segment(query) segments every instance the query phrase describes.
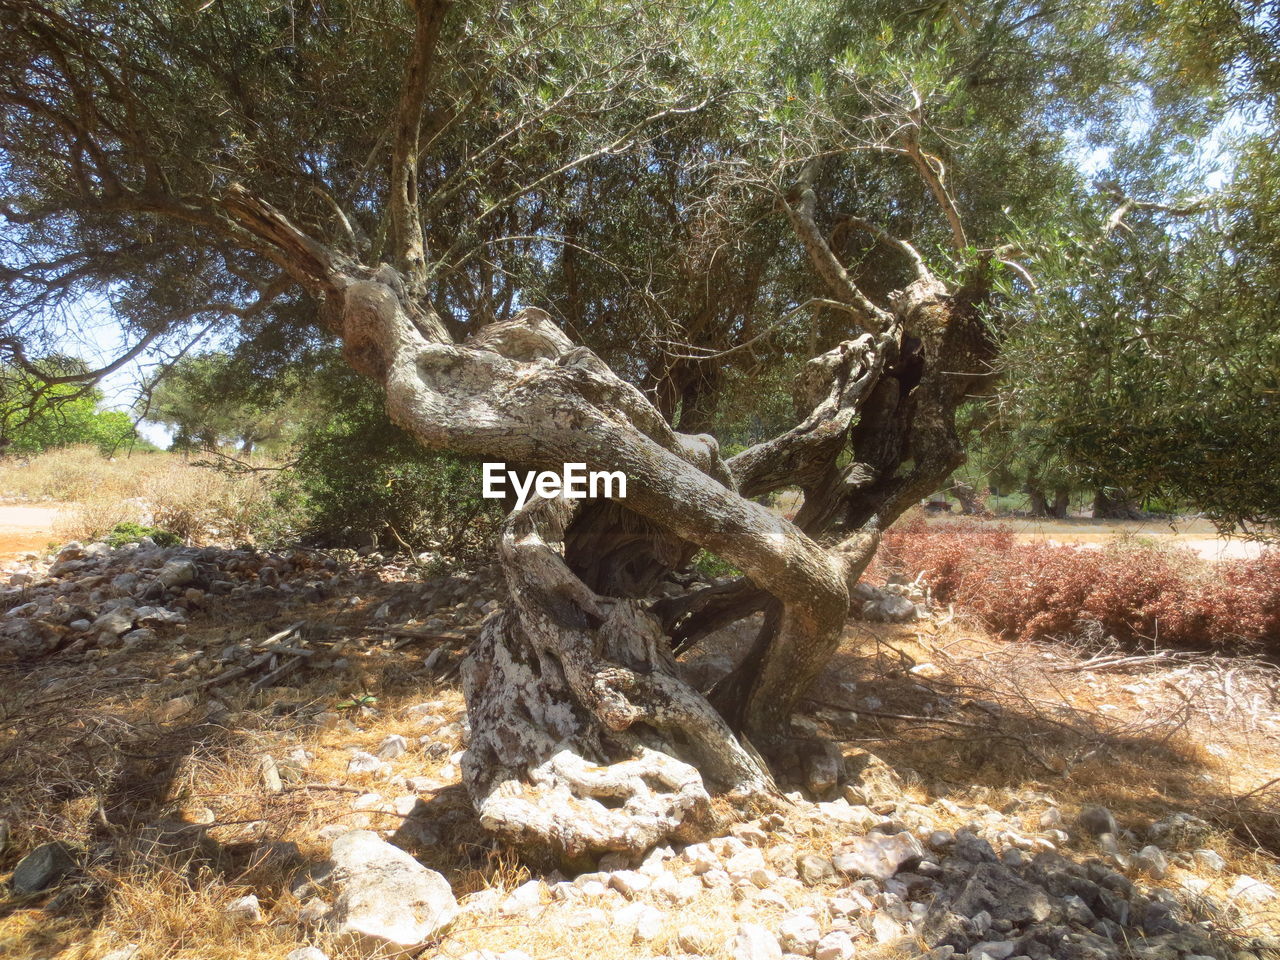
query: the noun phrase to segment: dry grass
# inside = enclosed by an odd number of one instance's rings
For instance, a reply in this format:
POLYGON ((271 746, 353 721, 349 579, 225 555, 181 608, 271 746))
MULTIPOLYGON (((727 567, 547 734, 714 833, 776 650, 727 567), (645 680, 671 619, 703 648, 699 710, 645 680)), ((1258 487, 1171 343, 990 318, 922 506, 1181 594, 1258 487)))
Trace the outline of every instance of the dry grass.
MULTIPOLYGON (((9 694, 0 704, 0 790, 15 830, 0 869, 12 869, 16 852, 57 837, 94 852, 83 883, 0 908, 0 955, 18 960, 94 960, 126 944, 138 945, 137 960, 274 960, 309 942, 340 960, 355 954, 296 922, 301 903, 289 890, 295 863, 254 859, 264 842, 295 843, 302 859, 318 859, 327 851, 326 827, 396 830, 398 842, 447 877, 460 898, 491 887, 505 892, 546 872, 495 844, 477 824, 450 758, 462 741, 410 722, 406 708, 427 701, 448 726, 464 714, 459 690, 422 672, 422 646, 392 650, 363 628, 370 611, 397 586, 389 583, 361 589, 360 605, 316 604, 289 618, 322 622, 348 637, 345 667, 302 674, 299 686, 254 692, 228 687, 204 696, 191 714, 163 724, 157 710, 177 689, 174 648, 106 652, 91 664, 49 661, 23 679, 0 677, 9 694), (391 732, 407 736, 410 752, 392 761, 392 775, 431 777, 413 819, 436 826, 436 838, 417 834, 392 804, 407 789, 384 777, 346 771, 351 749, 374 750, 391 732), (162 822, 196 824, 218 847, 204 862, 192 850, 156 857, 142 827, 162 822), (264 752, 281 761, 299 746, 314 757, 279 794, 266 791, 258 770, 264 752), (345 713, 349 722, 325 729, 305 721, 309 713, 365 691, 378 696, 377 710, 345 713), (225 905, 252 890, 263 901, 262 923, 229 919, 225 905), (431 734, 440 748, 416 743, 431 734)), ((1051 802, 1069 819, 1086 803, 1103 803, 1134 830, 1177 809, 1209 818, 1219 832, 1210 841, 1236 872, 1264 878, 1280 844, 1280 817, 1274 788, 1257 791, 1280 766, 1280 732, 1265 670, 1239 663, 1227 684, 1212 664, 1160 666, 1126 673, 1065 672, 1080 656, 1070 649, 1001 643, 956 625, 910 627, 853 625, 809 707, 827 737, 877 753, 907 781, 905 800, 928 805, 937 827, 955 829, 979 817, 984 809, 1012 809, 1030 831, 1051 802), (823 710, 833 705, 858 711, 858 722, 844 725, 823 710), (934 663, 927 677, 911 668, 934 663)), ((466 914, 427 955, 455 958, 475 949, 521 949, 536 958, 592 956, 604 960, 679 953, 695 929, 702 956, 722 960, 739 922, 777 923, 780 905, 710 891, 682 907, 654 903, 668 915, 658 938, 644 945, 591 910, 622 905, 617 893, 592 902, 549 902, 529 916, 466 914)), ((270 609, 231 603, 209 609, 191 625, 184 649, 216 652, 226 643, 266 637, 279 624, 270 609)), ((827 855, 850 828, 818 825, 766 843, 827 855)), ((1280 915, 1240 918, 1241 932, 1280 931, 1280 915)), ((1062 852, 1078 860, 1097 854, 1090 841, 1079 841, 1062 852)), ((1205 874, 1218 893, 1228 882, 1205 874)), ((1167 886, 1189 874, 1176 867, 1167 886)))
POLYGON ((63 541, 100 539, 120 523, 129 522, 161 527, 190 543, 213 541, 251 542, 272 510, 268 473, 231 474, 198 464, 198 460, 171 453, 136 453, 107 459, 89 445, 52 450, 26 460, 0 460, 0 495, 36 501, 52 501, 66 504, 54 533, 63 541))

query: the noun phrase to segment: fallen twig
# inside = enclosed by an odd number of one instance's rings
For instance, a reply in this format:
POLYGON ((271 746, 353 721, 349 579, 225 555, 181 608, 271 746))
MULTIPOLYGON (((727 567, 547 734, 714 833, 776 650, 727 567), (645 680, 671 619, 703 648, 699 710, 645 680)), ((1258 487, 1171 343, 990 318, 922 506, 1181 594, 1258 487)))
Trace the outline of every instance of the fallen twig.
POLYGON ((310 655, 310 651, 303 651, 305 655, 295 657, 256 680, 250 686, 250 690, 255 692, 273 685, 276 680, 290 673, 300 665, 306 661, 306 657, 310 655))

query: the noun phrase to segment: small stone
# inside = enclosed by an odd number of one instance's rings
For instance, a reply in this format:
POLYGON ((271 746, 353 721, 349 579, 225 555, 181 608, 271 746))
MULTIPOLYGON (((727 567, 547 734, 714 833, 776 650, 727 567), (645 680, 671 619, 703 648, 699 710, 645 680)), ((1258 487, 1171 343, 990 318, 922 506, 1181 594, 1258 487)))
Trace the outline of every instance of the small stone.
POLYGON ((701 875, 720 866, 720 859, 706 843, 695 843, 685 848, 682 855, 685 860, 691 865, 692 871, 695 875, 701 875))
MULTIPOLYGON (((735 837, 727 836, 714 838, 708 841, 708 845, 715 854, 723 858, 731 857, 749 849, 747 845, 735 837)), ((797 803, 804 798, 797 796, 797 803)))
POLYGON ((448 881, 438 873, 424 866, 406 852, 388 843, 371 831, 355 830, 337 838, 332 845, 333 882, 338 892, 330 918, 336 934, 375 949, 390 947, 409 949, 420 947, 457 915, 458 907, 448 881))
POLYGON ((1003 850, 1000 855, 1000 859, 1005 865, 1013 867, 1020 867, 1024 865, 1026 859, 1022 851, 1016 847, 1010 846, 1003 850))
MULTIPOLYGON (((467 896, 462 902, 460 912, 464 914, 479 915, 486 915, 494 913, 499 907, 503 898, 501 890, 494 888, 486 888, 467 896)), ((562 883, 555 885, 552 889, 553 896, 560 900, 565 898, 556 896, 557 889, 567 885, 562 883)))
POLYGON ((609 888, 604 883, 597 879, 586 879, 579 877, 574 882, 573 886, 579 890, 581 895, 586 898, 596 898, 605 896, 608 892, 609 888))
POLYGON ((629 899, 632 899, 641 893, 649 889, 653 881, 650 877, 637 871, 629 870, 618 870, 611 874, 611 886, 629 899))
POLYGON ((867 899, 856 893, 850 891, 850 895, 833 897, 828 902, 828 910, 834 917, 853 917, 872 910, 873 906, 867 899))
POLYGON ((68 847, 63 843, 55 841, 38 846, 33 850, 16 865, 11 881, 12 890, 21 894, 38 892, 55 884, 72 871, 77 865, 68 847))
POLYGON ((950 848, 955 842, 955 836, 951 831, 945 830, 935 830, 929 833, 926 843, 931 849, 940 851, 950 848))
POLYGON ((287 954, 285 960, 329 960, 329 956, 317 948, 308 946, 296 949, 287 954))
POLYGON ((779 937, 782 949, 786 952, 803 956, 811 956, 816 948, 822 933, 813 914, 796 911, 784 917, 779 926, 779 937))
POLYGON ((852 938, 846 931, 837 930, 828 933, 818 941, 814 954, 815 960, 851 960, 855 955, 855 950, 852 938))
POLYGON ((894 835, 869 834, 850 843, 831 860, 835 868, 846 874, 871 877, 886 881, 899 870, 923 859, 924 851, 917 839, 908 832, 904 831, 894 835))
POLYGON ((770 904, 784 910, 789 909, 791 905, 787 900, 784 894, 778 890, 771 888, 764 888, 748 892, 748 898, 758 904, 770 904))
POLYGON ((1133 865, 1157 880, 1163 879, 1167 875, 1169 867, 1168 859, 1160 848, 1154 845, 1146 845, 1133 856, 1133 865))
POLYGON ((383 761, 367 752, 358 750, 353 752, 347 768, 349 773, 365 773, 376 772, 382 769, 383 761))
POLYGON ((315 755, 301 746, 296 746, 287 751, 286 758, 289 764, 301 770, 308 769, 311 765, 315 758, 315 755))
POLYGON ((1177 812, 1152 824, 1147 830, 1147 837, 1150 842, 1165 847, 1184 848, 1203 841, 1212 834, 1212 826, 1203 819, 1184 812, 1177 812))
POLYGON ((1015 948, 1015 941, 983 941, 973 946, 969 951, 969 957, 973 960, 1006 960, 1013 955, 1015 948))
POLYGON ((877 913, 872 916, 871 923, 871 932, 877 943, 882 944, 894 942, 905 935, 905 931, 902 925, 885 913, 877 913))
POLYGON ((185 616, 181 611, 163 607, 145 606, 133 610, 133 614, 139 624, 152 625, 178 625, 185 622, 185 616))
POLYGON ((756 848, 744 848, 742 851, 734 854, 725 862, 724 868, 729 874, 734 883, 747 882, 754 882, 751 875, 756 871, 766 870, 767 866, 762 852, 756 848))
POLYGON ((515 916, 525 913, 542 905, 547 888, 546 884, 540 880, 531 880, 516 888, 503 900, 499 907, 499 912, 504 916, 515 916))
POLYGON ((1216 872, 1220 872, 1226 869, 1226 862, 1215 850, 1204 848, 1206 849, 1198 849, 1193 852, 1193 857, 1197 865, 1204 869, 1216 872))
POLYGON ((1096 837, 1106 834, 1118 834, 1117 824, 1113 814, 1107 808, 1099 806, 1087 806, 1082 811, 1077 820, 1077 824, 1086 834, 1096 837))
POLYGON ((1060 810, 1055 807, 1050 807, 1042 813, 1039 819, 1039 826, 1044 829, 1055 828, 1061 828, 1064 821, 1060 810))
POLYGON ((402 736, 394 733, 385 738, 379 746, 376 755, 379 759, 386 761, 400 757, 408 751, 408 741, 402 736))
POLYGON ((259 772, 264 788, 270 793, 280 793, 284 789, 277 763, 271 755, 266 754, 261 757, 259 764, 259 772))
POLYGON ((94 621, 91 628, 96 634, 112 637, 117 637, 131 630, 134 624, 134 611, 128 608, 118 608, 102 614, 94 621))
POLYGON ((1098 920, 1092 910, 1082 898, 1076 895, 1068 894, 1062 898, 1065 916, 1070 921, 1091 928, 1098 920))
POLYGON ((155 579, 163 588, 184 587, 196 580, 199 574, 195 564, 188 560, 175 558, 166 562, 157 574, 155 579))
POLYGON ((1274 902, 1277 898, 1277 890, 1269 884, 1247 875, 1240 875, 1235 880, 1228 892, 1228 896, 1234 900, 1238 899, 1249 903, 1260 904, 1274 902))
POLYGON ((701 874, 701 879, 705 887, 712 889, 726 888, 732 885, 732 881, 727 872, 721 869, 714 869, 701 874))
POLYGON ((800 878, 807 884, 816 884, 834 876, 834 868, 832 863, 829 859, 815 855, 809 854, 800 858, 797 865, 800 878))
POLYGON ((927 679, 939 679, 945 676, 945 671, 937 665, 931 662, 927 662, 916 665, 907 672, 915 676, 927 679))
POLYGON ((634 939, 647 942, 655 939, 661 932, 666 916, 663 912, 646 903, 632 903, 615 912, 612 921, 624 928, 634 927, 634 939))
MULTIPOLYGON (((666 895, 668 900, 675 904, 685 904, 691 902, 701 894, 704 885, 698 877, 683 877, 676 882, 674 889, 666 895)), ((658 885, 655 880, 655 889, 658 885)))
POLYGON ((195 707, 195 700, 190 694, 167 700, 159 709, 158 720, 162 722, 171 722, 189 713, 195 707))
POLYGON ((226 908, 225 913, 232 917, 254 923, 260 922, 263 918, 261 906, 257 896, 253 894, 249 894, 232 901, 226 908))
POLYGON ((418 807, 419 803, 418 797, 413 794, 398 796, 393 802, 393 808, 396 813, 403 817, 410 817, 418 807))
POLYGON ((742 923, 738 928, 731 945, 730 954, 733 960, 782 960, 782 951, 777 939, 765 926, 753 923, 742 923))
POLYGON ((738 823, 731 827, 731 834, 749 845, 762 846, 769 841, 769 834, 757 823, 738 823))

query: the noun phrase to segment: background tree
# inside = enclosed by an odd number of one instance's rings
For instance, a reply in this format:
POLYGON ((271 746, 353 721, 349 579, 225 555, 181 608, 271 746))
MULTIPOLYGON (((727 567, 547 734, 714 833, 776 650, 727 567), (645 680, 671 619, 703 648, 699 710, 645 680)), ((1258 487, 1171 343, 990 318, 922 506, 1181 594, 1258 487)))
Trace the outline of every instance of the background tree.
POLYGON ((1135 105, 1129 136, 1119 141, 1095 198, 1047 230, 1037 229, 1035 270, 1043 291, 1017 308, 1004 354, 1009 375, 1000 414, 1025 458, 1057 464, 1071 482, 1097 491, 1095 508, 1105 511, 1125 499, 1187 506, 1202 511, 1226 529, 1265 533, 1280 515, 1280 488, 1272 465, 1280 451, 1271 423, 1280 391, 1280 352, 1275 301, 1277 182, 1276 52, 1280 39, 1266 4, 1223 2, 1201 4, 1136 4, 1114 9, 1115 31, 1150 51, 1140 64, 1146 96, 1135 105))
POLYGON ((157 384, 150 390, 145 419, 169 427, 173 430, 172 446, 177 449, 215 449, 224 445, 234 445, 242 455, 250 454, 261 445, 277 444, 286 438, 302 414, 296 381, 269 380, 265 383, 248 381, 238 376, 230 357, 221 353, 208 353, 181 359, 166 370, 157 384))
POLYGON ((59 360, 47 360, 34 365, 38 372, 32 373, 8 365, 0 369, 0 452, 7 454, 32 454, 55 448, 79 444, 95 445, 105 455, 112 455, 122 446, 137 439, 133 419, 127 412, 100 409, 104 394, 91 385, 75 382, 76 375, 85 371, 82 363, 59 360), (55 382, 64 376, 71 382, 55 382))

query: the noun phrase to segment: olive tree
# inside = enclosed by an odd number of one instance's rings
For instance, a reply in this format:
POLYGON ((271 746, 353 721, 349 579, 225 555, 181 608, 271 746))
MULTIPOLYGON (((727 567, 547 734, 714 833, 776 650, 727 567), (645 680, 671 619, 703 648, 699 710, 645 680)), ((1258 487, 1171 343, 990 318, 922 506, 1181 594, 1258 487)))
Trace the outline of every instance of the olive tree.
MULTIPOLYGON (((339 342, 347 363, 382 386, 389 416, 428 449, 556 471, 569 461, 627 475, 626 499, 534 499, 506 517, 498 549, 510 594, 469 651, 462 677, 472 731, 462 773, 483 823, 512 841, 544 844, 568 857, 642 847, 707 831, 715 792, 745 804, 778 798, 766 756, 824 748, 791 740, 789 716, 838 645, 856 584, 886 527, 964 460, 954 412, 992 384, 1000 275, 1027 282, 1019 251, 1001 241, 1001 193, 1034 207, 1064 175, 1060 130, 1031 95, 1079 14, 1048 5, 971 4, 874 32, 892 4, 855 13, 841 4, 513 3, 473 0, 262 5, 250 2, 119 4, 105 0, 0 0, 0 98, 5 270, 0 296, 19 351, 61 305, 103 291, 137 343, 205 336, 217 326, 248 336, 313 328, 339 342), (794 424, 731 457, 709 435, 673 429, 701 425, 686 368, 705 378, 717 359, 780 335, 772 359, 797 366, 794 424), (614 246, 643 236, 665 282, 602 316, 625 272, 582 271, 547 250, 587 249, 606 233, 614 246), (718 628, 759 615, 755 636, 731 674, 706 693, 681 680, 675 659, 718 628), (686 594, 663 595, 663 581, 701 548, 743 574, 686 594), (804 504, 791 522, 755 500, 782 487, 800 487, 804 504), (656 329, 666 355, 643 357, 643 328, 656 329), (991 86, 1015 67, 1023 99, 991 86), (529 297, 553 293, 564 327, 529 297), (660 304, 673 323, 630 317, 660 304), (755 244, 746 258, 717 251, 738 242, 755 244), (698 279, 736 288, 726 301, 698 279), (981 149, 964 151, 965 124, 981 149)), ((1077 107, 1094 88, 1076 84, 1077 107)))

